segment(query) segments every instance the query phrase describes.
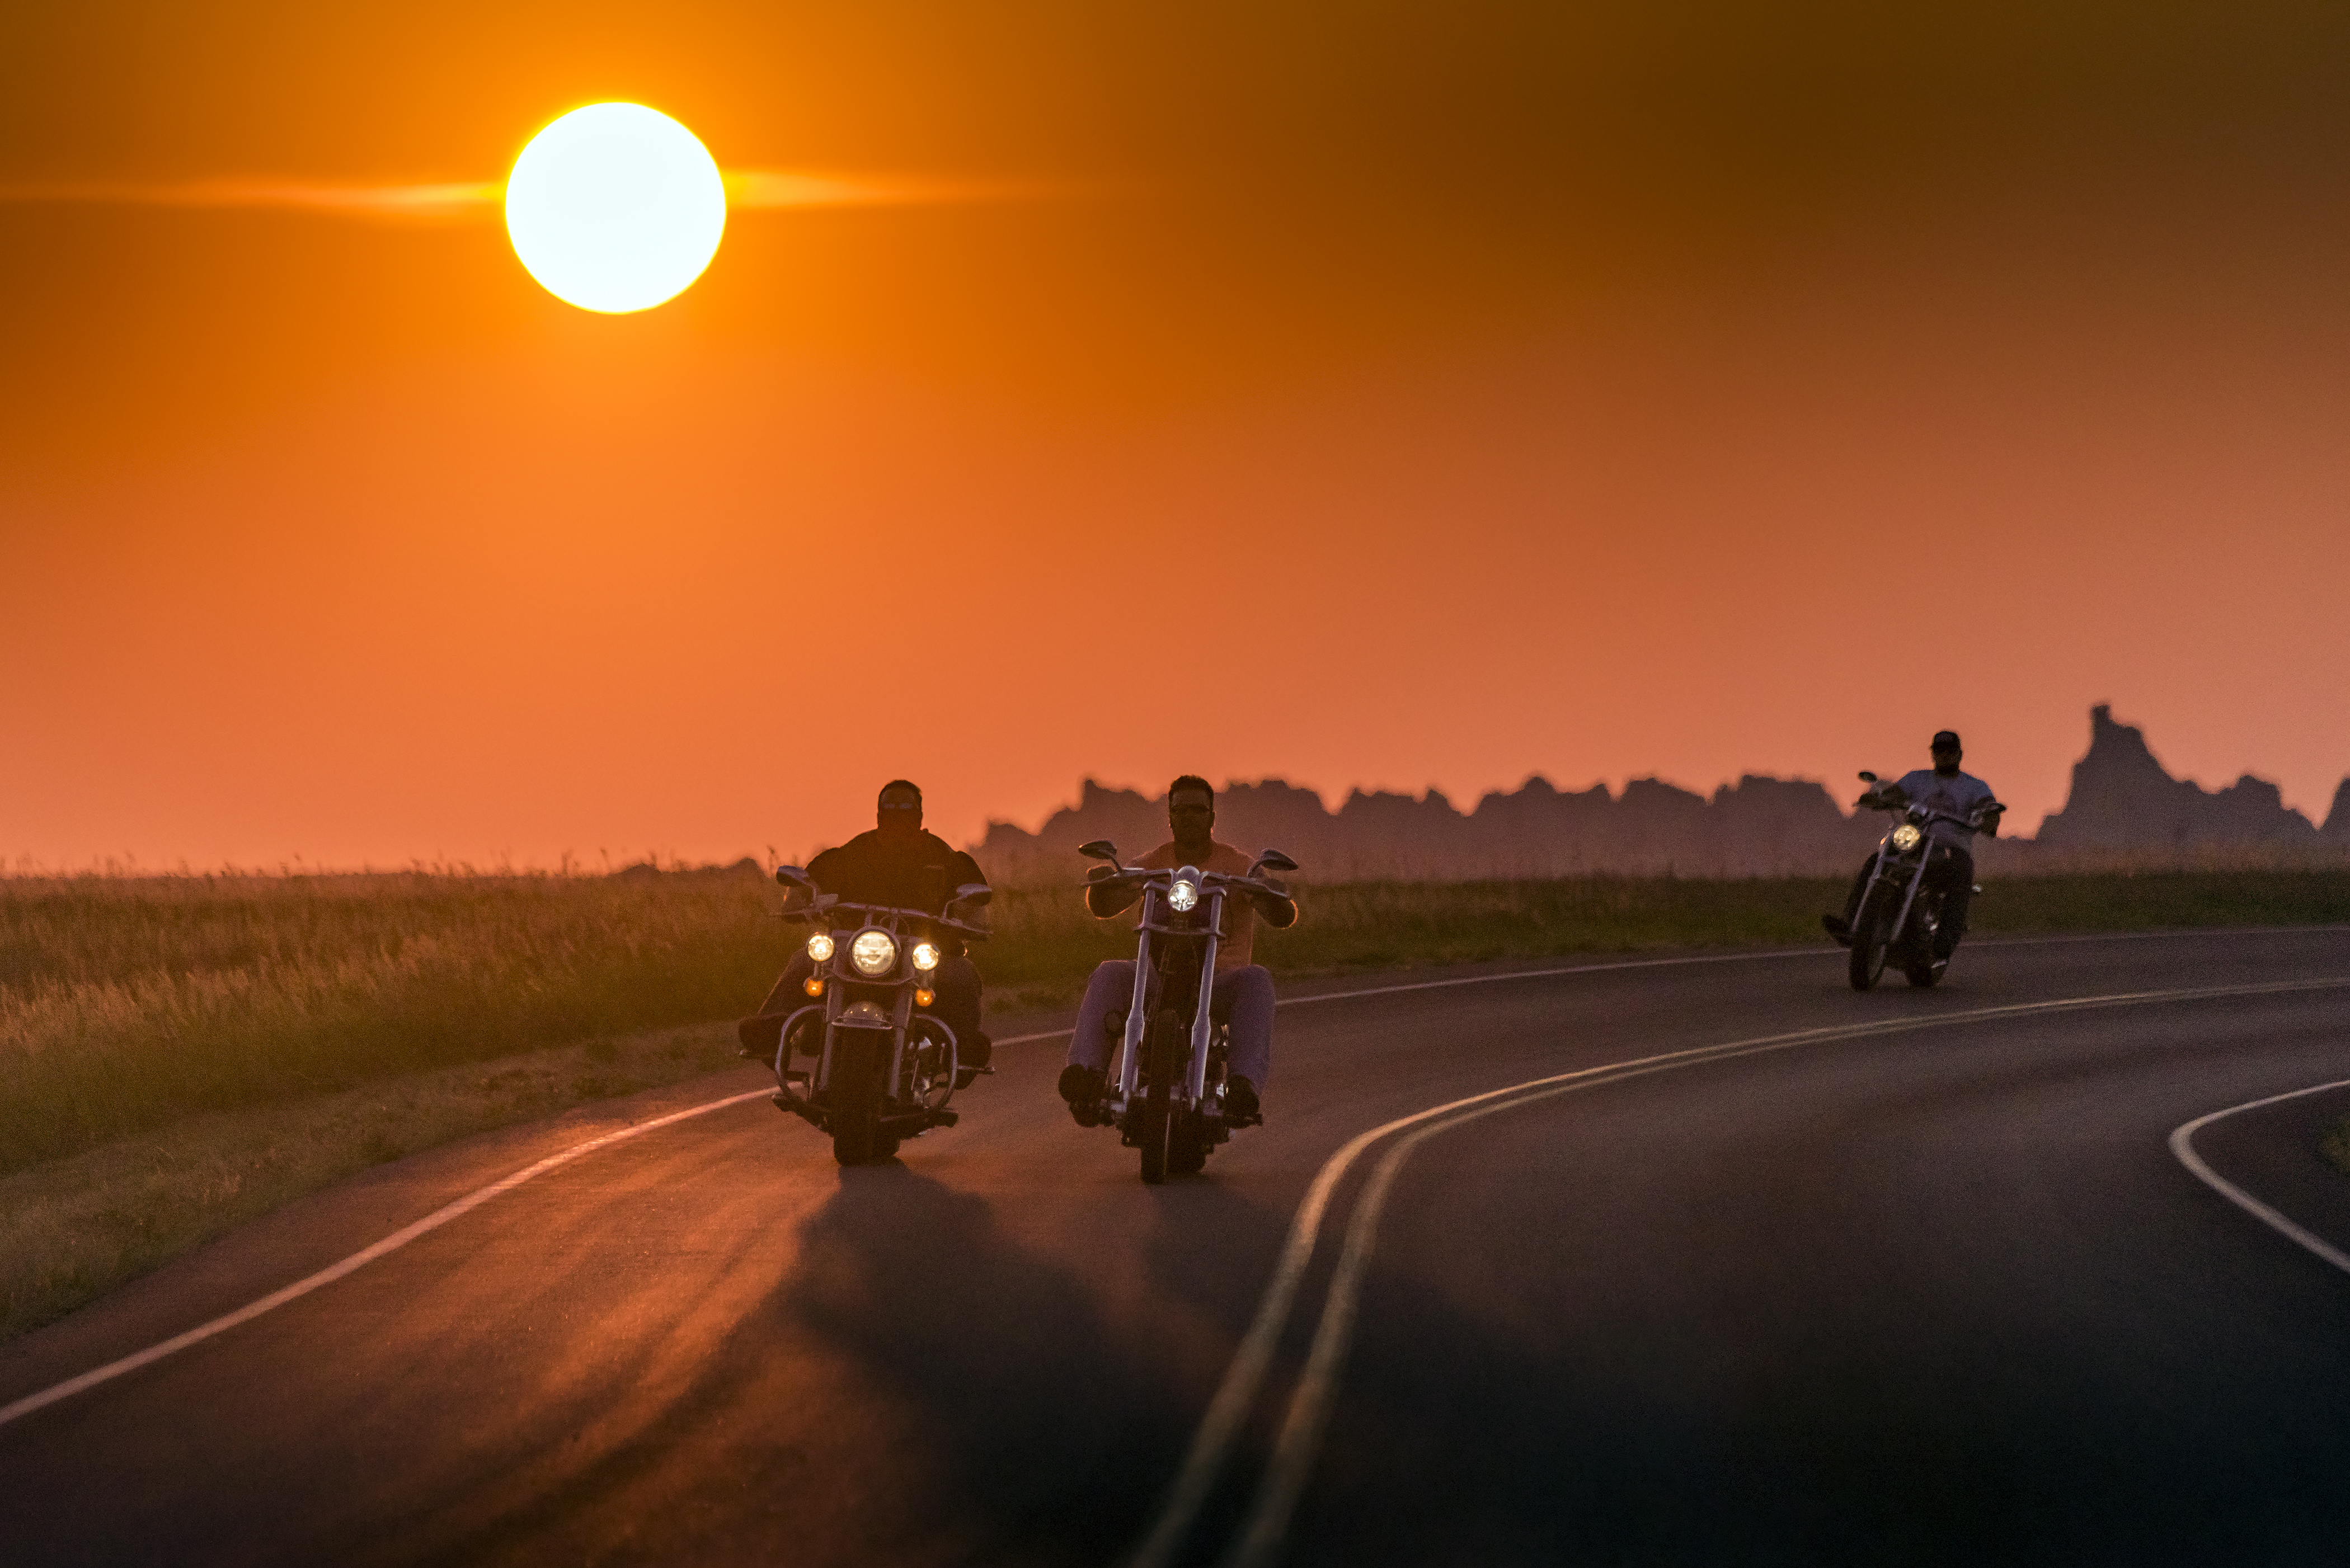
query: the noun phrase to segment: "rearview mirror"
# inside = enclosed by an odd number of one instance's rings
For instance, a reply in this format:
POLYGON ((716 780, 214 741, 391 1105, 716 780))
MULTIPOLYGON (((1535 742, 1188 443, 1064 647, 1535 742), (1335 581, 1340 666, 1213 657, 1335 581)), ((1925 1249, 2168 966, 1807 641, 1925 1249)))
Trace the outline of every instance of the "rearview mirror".
POLYGON ((1258 857, 1256 868, 1285 873, 1296 871, 1298 866, 1292 858, 1277 849, 1266 848, 1258 857))
POLYGON ((1862 770, 1857 776, 1864 783, 1874 784, 1877 782, 1877 775, 1871 771, 1862 770))
POLYGON ((796 866, 778 866, 775 873, 776 881, 781 885, 789 888, 796 887, 813 888, 812 878, 805 869, 796 866))
POLYGON ((1103 839, 1091 841, 1080 846, 1077 852, 1083 857, 1109 862, 1115 865, 1118 862, 1118 851, 1113 842, 1103 839))
POLYGON ((992 888, 983 882, 960 885, 951 902, 957 904, 966 904, 975 908, 985 907, 992 899, 992 888))

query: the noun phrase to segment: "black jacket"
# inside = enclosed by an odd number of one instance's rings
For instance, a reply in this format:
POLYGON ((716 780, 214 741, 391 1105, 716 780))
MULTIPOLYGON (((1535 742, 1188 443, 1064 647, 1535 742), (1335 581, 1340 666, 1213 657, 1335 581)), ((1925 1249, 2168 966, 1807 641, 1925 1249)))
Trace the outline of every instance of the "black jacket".
POLYGON ((960 885, 986 881, 973 858, 925 830, 896 839, 877 829, 861 834, 844 846, 824 851, 811 861, 806 870, 820 889, 847 901, 923 910, 940 916, 960 885))

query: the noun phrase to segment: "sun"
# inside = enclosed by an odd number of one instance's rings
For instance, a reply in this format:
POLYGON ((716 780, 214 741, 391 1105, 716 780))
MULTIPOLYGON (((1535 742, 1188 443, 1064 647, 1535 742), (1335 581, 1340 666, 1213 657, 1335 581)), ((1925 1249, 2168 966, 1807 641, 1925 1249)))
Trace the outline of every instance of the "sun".
POLYGON ((607 101, 569 111, 540 130, 519 154, 508 177, 504 200, 507 229, 517 256, 535 280, 566 302, 594 312, 624 313, 647 309, 675 296, 702 275, 720 244, 727 213, 723 176, 710 154, 686 127, 657 110, 632 103, 607 101))

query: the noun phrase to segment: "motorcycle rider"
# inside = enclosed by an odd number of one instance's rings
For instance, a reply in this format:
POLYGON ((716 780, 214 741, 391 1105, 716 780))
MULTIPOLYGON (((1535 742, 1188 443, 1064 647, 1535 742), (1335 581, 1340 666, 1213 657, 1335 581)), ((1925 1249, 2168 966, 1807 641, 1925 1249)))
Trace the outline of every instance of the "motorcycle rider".
MULTIPOLYGON (((940 917, 959 886, 987 880, 973 858, 922 829, 922 795, 916 784, 899 778, 883 786, 877 802, 877 827, 818 855, 806 867, 818 889, 849 902, 921 910, 940 917)), ((968 1070, 987 1065, 993 1044, 981 1030, 982 990, 979 973, 953 932, 941 930, 935 939, 943 957, 930 984, 935 998, 929 1011, 955 1033, 960 1065, 968 1070)), ((806 1002, 803 989, 815 966, 803 946, 794 956, 756 1013, 737 1023, 743 1056, 773 1060, 785 1020, 806 1002)))
MULTIPOLYGON (((1929 824, 1926 885, 1943 893, 1942 918, 1935 937, 1934 957, 1947 961, 1965 932, 1973 888, 1973 864, 1969 846, 1976 829, 1963 825, 1976 809, 1989 802, 1995 806, 1980 819, 1980 830, 1996 837, 2002 812, 1988 784, 1960 770, 1963 753, 1959 734, 1948 730, 1936 732, 1929 744, 1932 768, 1914 770, 1895 783, 1877 784, 1856 804, 1867 808, 1897 808, 1917 804, 1963 820, 1959 823, 1939 820, 1929 824)), ((1875 864, 1873 854, 1854 880, 1843 915, 1823 915, 1823 925, 1842 946, 1852 946, 1852 928, 1875 864)))
MULTIPOLYGON (((1275 929, 1290 927, 1297 919, 1297 904, 1288 896, 1242 895, 1236 890, 1225 898, 1226 931, 1219 938, 1211 1003, 1212 1016, 1228 1026, 1231 1054, 1225 1104, 1232 1122, 1241 1126, 1260 1117, 1260 1093, 1269 1072, 1275 994, 1269 970, 1252 961, 1253 930, 1259 916, 1275 929)), ((1131 1002, 1135 980, 1135 960, 1112 960, 1098 965, 1088 982, 1057 1089, 1081 1126, 1097 1126, 1109 1045, 1104 1028, 1109 1014, 1131 1002)), ((1167 797, 1172 839, 1134 863, 1140 869, 1161 870, 1186 867, 1238 877, 1247 875, 1253 862, 1248 855, 1213 838, 1214 791, 1204 778, 1185 774, 1170 783, 1167 797)), ((1087 909, 1097 918, 1111 919, 1134 905, 1142 889, 1114 885, 1115 873, 1107 866, 1096 867, 1085 894, 1087 909)))

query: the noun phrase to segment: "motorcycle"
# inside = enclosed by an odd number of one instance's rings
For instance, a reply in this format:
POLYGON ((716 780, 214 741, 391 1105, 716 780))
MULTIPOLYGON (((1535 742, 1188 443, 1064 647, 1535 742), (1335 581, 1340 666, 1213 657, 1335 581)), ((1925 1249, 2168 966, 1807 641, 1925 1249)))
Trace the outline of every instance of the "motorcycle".
POLYGON ((1225 900, 1252 892, 1283 896, 1283 890, 1259 878, 1260 871, 1295 872, 1296 863, 1277 850, 1266 849, 1243 877, 1203 872, 1193 867, 1157 871, 1121 866, 1114 843, 1100 839, 1080 846, 1079 854, 1108 864, 1092 869, 1089 886, 1139 886, 1143 894, 1133 993, 1127 1010, 1112 1012, 1105 1024, 1116 1054, 1097 1123, 1117 1128, 1124 1146, 1139 1149, 1141 1180, 1159 1185, 1170 1173, 1194 1174, 1238 1127, 1262 1120, 1261 1116, 1241 1117, 1228 1109, 1229 1030, 1212 1018, 1211 1003, 1225 900))
POLYGON ((1883 795, 1876 774, 1865 771, 1857 776, 1871 786, 1856 805, 1891 813, 1897 820, 1880 841, 1852 928, 1848 978, 1853 990, 1870 990, 1889 964, 1899 966, 1913 988, 1934 986, 1947 971, 1949 957, 1935 952, 1935 940, 1944 916, 1946 890, 1929 882, 1928 870, 1936 855, 1931 830, 1939 821, 1979 831, 1986 818, 2005 809, 1998 801, 1984 802, 1965 817, 1883 795))
POLYGON ((931 983, 944 955, 940 939, 950 932, 972 942, 987 939, 987 929, 964 918, 990 902, 992 890, 980 882, 961 886, 941 913, 849 902, 819 892, 802 867, 782 867, 775 878, 789 890, 785 918, 814 925, 806 948, 815 968, 802 987, 810 1000, 784 1020, 774 1065, 779 1086, 772 1103, 832 1137, 835 1158, 842 1167, 874 1163, 894 1157, 902 1140, 958 1123, 949 1100, 987 1069, 962 1066, 954 1030, 928 1011, 935 997, 931 983), (811 898, 805 909, 790 907, 801 892, 811 898), (813 1058, 806 1069, 794 1066, 795 1056, 813 1058))

